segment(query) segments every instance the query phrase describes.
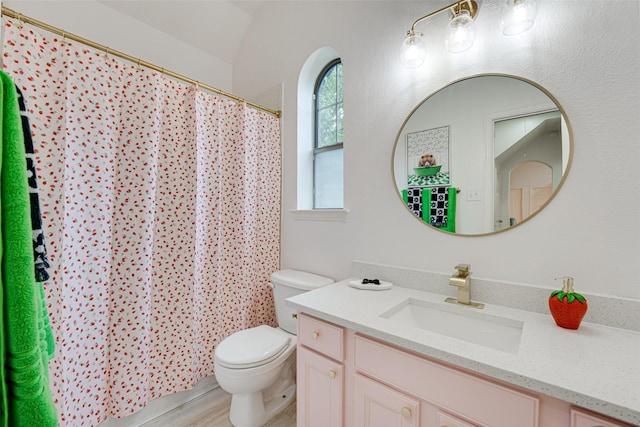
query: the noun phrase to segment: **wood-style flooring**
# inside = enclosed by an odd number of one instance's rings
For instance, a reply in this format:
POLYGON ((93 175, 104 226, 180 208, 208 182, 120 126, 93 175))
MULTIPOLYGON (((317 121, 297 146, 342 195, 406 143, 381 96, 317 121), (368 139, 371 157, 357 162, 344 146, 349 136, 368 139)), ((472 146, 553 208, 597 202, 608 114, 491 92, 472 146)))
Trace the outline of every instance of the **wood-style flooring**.
MULTIPOLYGON (((141 427, 232 427, 229 417, 229 411, 231 396, 219 387, 193 400, 186 403, 165 414, 142 425, 141 427)), ((265 427, 296 427, 296 412, 295 401, 276 417, 268 422, 265 427)))

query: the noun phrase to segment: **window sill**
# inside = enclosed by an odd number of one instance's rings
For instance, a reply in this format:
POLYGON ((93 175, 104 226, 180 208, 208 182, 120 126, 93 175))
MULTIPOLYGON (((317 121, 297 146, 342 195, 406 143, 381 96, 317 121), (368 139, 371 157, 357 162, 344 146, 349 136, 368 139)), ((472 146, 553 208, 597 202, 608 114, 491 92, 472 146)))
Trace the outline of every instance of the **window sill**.
POLYGON ((343 222, 347 222, 349 211, 348 209, 315 209, 313 210, 290 210, 293 216, 296 221, 322 221, 343 222))

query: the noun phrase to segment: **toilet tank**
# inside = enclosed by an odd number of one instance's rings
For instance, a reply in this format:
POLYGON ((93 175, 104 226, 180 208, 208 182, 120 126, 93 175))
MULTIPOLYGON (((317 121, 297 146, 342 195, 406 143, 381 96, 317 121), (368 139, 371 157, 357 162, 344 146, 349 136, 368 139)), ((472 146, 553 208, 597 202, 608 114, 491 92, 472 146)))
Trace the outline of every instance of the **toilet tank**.
POLYGON ((332 279, 301 271, 291 270, 282 270, 274 272, 271 276, 271 284, 273 288, 275 306, 277 321, 280 328, 285 330, 290 333, 297 334, 297 319, 293 317, 296 310, 285 305, 285 300, 290 297, 324 286, 334 283, 332 279))

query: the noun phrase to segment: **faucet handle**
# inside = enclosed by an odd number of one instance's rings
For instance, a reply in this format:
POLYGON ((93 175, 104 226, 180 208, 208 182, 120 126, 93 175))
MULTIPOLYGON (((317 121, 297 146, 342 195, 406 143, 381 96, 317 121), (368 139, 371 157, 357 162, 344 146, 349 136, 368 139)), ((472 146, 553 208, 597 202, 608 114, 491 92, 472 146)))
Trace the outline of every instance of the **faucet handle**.
POLYGON ((471 272, 469 271, 470 267, 470 264, 459 264, 454 268, 459 271, 458 272, 459 275, 466 276, 470 274, 471 272))

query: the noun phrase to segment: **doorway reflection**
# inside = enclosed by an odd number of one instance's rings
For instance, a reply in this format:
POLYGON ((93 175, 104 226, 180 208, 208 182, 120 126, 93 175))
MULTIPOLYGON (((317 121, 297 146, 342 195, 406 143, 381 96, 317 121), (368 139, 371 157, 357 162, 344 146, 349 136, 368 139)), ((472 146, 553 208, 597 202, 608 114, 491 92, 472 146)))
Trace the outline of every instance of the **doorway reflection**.
POLYGON ((496 178, 496 192, 494 212, 495 231, 513 226, 527 218, 545 205, 557 187, 562 177, 564 165, 563 155, 561 114, 558 110, 553 110, 516 117, 494 120, 494 150, 496 178))

